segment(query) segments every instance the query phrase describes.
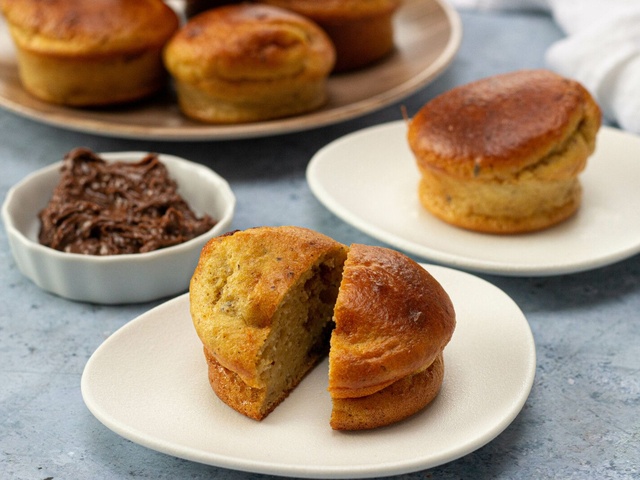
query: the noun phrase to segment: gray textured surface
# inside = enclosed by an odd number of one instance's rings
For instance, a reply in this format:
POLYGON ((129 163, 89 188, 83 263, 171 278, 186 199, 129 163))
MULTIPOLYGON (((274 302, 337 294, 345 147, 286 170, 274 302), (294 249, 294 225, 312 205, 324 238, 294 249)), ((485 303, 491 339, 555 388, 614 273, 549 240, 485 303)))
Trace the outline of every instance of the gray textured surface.
MULTIPOLYGON (((506 292, 518 303, 530 322, 537 345, 538 367, 533 390, 522 412, 504 432, 488 445, 458 460, 430 470, 402 476, 406 479, 581 478, 640 478, 640 256, 610 266, 581 274, 544 278, 514 278, 483 276, 506 292)), ((0 478, 19 479, 215 478, 225 480, 266 477, 192 463, 161 454, 124 440, 100 424, 84 406, 80 392, 80 375, 89 356, 113 331, 157 303, 112 308, 71 302, 42 292, 18 272, 9 251, 5 230, 0 230, 0 478)), ((0 111, 0 193, 3 199, 9 187, 31 172, 57 160, 71 148, 83 145, 98 151, 153 150, 179 155, 209 165, 229 180, 239 200, 234 228, 289 223, 311 227, 344 242, 380 243, 338 220, 318 203, 303 179, 307 162, 316 150, 336 138, 363 127, 401 118, 398 104, 362 118, 309 132, 248 141, 189 143, 165 143, 103 138, 41 125, 0 111)), ((515 69, 542 67, 545 48, 561 34, 546 15, 464 13, 464 43, 453 65, 433 84, 402 102, 412 113, 433 96, 456 85, 489 75, 515 69)))

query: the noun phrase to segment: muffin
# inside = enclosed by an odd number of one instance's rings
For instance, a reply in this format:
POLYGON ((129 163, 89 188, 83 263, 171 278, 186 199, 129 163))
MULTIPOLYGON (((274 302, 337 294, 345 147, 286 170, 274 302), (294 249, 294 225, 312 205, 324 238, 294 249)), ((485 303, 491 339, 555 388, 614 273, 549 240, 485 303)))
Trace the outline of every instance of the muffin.
POLYGON ((393 17, 402 0, 259 0, 260 2, 288 9, 310 18, 320 25, 327 33, 335 45, 336 51, 336 59, 335 72, 342 72, 361 68, 377 61, 389 54, 394 49, 394 34, 393 17))
POLYGON ((359 430, 375 428, 397 422, 421 410, 433 400, 439 392, 444 376, 443 350, 451 339, 455 326, 455 311, 448 295, 437 281, 423 268, 405 255, 387 248, 355 244, 350 247, 334 312, 335 328, 331 334, 329 360, 329 389, 333 405, 330 423, 332 428, 338 430, 359 430))
POLYGON ((501 234, 523 233, 544 229, 568 219, 577 211, 581 203, 582 189, 578 177, 595 148, 596 136, 601 123, 600 109, 588 91, 579 83, 545 70, 521 70, 479 80, 444 93, 425 104, 410 122, 407 137, 421 175, 418 191, 420 202, 432 214, 450 224, 474 231, 501 234))
POLYGON ((335 62, 335 49, 326 34, 313 22, 292 12, 266 5, 240 4, 211 9, 193 17, 170 41, 164 53, 165 64, 175 81, 180 107, 184 115, 200 121, 218 124, 231 124, 260 121, 295 115, 318 109, 327 101, 326 80, 335 62))
POLYGON ((440 390, 444 374, 443 351, 455 329, 455 312, 447 294, 436 280, 411 259, 390 249, 355 244, 349 248, 319 233, 298 227, 259 227, 212 239, 203 250, 190 285, 190 308, 195 329, 203 344, 209 381, 216 395, 226 404, 250 418, 262 420, 297 386, 307 372, 329 351, 329 390, 333 405, 330 426, 336 430, 364 430, 391 424, 418 412, 434 399, 440 390))
POLYGON ((161 52, 166 42, 179 26, 178 16, 161 0, 139 0, 135 1, 117 0, 25 0, 17 1, 1 0, 0 4, 16 48, 20 79, 25 89, 34 96, 46 102, 78 107, 111 105, 134 101, 155 93, 165 86, 167 77, 162 61, 161 52))
POLYGON ((261 227, 238 232, 212 239, 204 248, 190 284, 190 309, 195 329, 203 344, 210 384, 218 397, 232 408, 253 419, 260 420, 267 416, 326 354, 332 314, 347 250, 343 245, 319 233, 296 227, 261 227))

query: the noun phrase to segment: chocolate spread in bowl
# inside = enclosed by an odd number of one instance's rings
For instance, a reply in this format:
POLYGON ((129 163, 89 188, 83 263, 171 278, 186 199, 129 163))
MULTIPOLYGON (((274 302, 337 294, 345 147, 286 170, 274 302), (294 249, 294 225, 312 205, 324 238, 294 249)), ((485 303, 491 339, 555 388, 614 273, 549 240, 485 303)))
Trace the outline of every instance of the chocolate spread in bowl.
POLYGON ((67 154, 64 159, 59 183, 55 189, 49 203, 39 214, 41 225, 39 240, 41 244, 65 252, 94 255, 110 255, 148 252, 182 243, 207 231, 217 222, 208 215, 198 217, 178 193, 176 182, 170 178, 167 170, 155 154, 148 154, 138 162, 107 162, 88 149, 77 148, 67 154))

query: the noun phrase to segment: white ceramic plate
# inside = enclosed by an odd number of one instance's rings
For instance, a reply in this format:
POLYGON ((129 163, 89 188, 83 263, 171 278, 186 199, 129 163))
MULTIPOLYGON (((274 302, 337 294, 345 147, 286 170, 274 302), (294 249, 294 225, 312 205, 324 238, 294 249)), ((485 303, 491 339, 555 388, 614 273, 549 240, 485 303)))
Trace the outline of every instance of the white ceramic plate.
POLYGON ((198 123, 182 116, 172 93, 140 103, 111 109, 72 109, 44 103, 30 96, 22 87, 18 77, 15 50, 5 23, 0 20, 0 106, 31 119, 65 128, 109 136, 169 140, 202 140, 256 137, 309 129, 350 119, 381 108, 405 97, 432 81, 449 65, 458 50, 462 35, 462 28, 458 13, 443 0, 406 0, 395 16, 395 36, 396 50, 389 58, 368 68, 330 77, 328 84, 329 101, 325 107, 309 114, 278 120, 239 125, 218 126, 198 123))
POLYGON ((237 470, 296 477, 349 478, 393 475, 434 467, 472 452, 492 440, 511 423, 523 406, 532 386, 536 368, 535 345, 528 323, 517 305, 502 290, 470 274, 442 267, 425 266, 449 293, 457 311, 457 326, 451 341, 445 350, 445 380, 439 396, 424 411, 396 425, 371 431, 346 433, 333 431, 329 426, 331 403, 327 390, 327 362, 320 364, 277 409, 260 423, 246 418, 219 401, 209 386, 202 347, 191 322, 186 294, 153 309, 124 326, 104 342, 87 362, 82 378, 82 395, 90 411, 106 426, 123 437, 157 451, 198 462, 237 470))
POLYGON ((582 205, 577 215, 556 227, 531 234, 500 236, 471 232, 451 226, 435 218, 420 206, 417 194, 419 173, 406 139, 406 123, 399 121, 368 128, 336 140, 319 151, 308 165, 307 180, 315 196, 334 214, 364 232, 397 248, 429 260, 472 271, 513 276, 541 276, 580 272, 610 264, 640 252, 640 216, 637 211, 640 200, 640 137, 607 127, 602 127, 597 140, 597 148, 580 177, 584 189, 582 205))

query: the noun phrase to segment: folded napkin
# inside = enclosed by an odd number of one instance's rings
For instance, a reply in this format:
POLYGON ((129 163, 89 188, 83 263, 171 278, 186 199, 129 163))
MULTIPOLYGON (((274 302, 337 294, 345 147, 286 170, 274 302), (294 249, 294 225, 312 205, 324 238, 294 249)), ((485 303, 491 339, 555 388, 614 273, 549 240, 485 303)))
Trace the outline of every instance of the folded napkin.
POLYGON ((551 45, 546 54, 546 61, 548 68, 560 74, 580 81, 595 97, 602 109, 605 117, 619 124, 621 128, 640 134, 640 1, 636 0, 449 0, 452 6, 462 9, 543 10, 550 12, 554 19, 567 36, 561 40, 551 45))

